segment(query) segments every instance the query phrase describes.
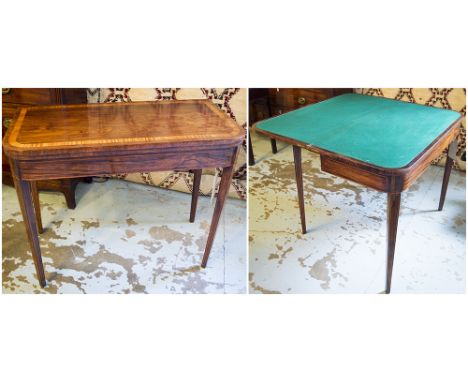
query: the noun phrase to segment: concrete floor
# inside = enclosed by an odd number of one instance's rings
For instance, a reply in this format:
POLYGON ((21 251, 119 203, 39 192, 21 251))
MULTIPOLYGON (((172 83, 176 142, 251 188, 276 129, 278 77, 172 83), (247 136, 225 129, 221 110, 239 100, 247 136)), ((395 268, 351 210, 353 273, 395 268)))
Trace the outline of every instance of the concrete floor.
MULTIPOLYGON (((382 293, 385 287, 386 261, 386 194, 365 188, 357 184, 321 172, 319 155, 303 150, 303 164, 306 220, 308 231, 306 235, 301 235, 292 147, 278 142, 279 153, 272 155, 269 140, 252 133, 252 140, 257 164, 249 169, 249 275, 250 293, 382 293)), ((437 211, 444 168, 431 166, 403 196, 398 231, 393 276, 392 293, 465 293, 465 279, 466 183, 465 174, 454 170, 451 177, 443 212, 437 211)))
POLYGON ((42 290, 38 285, 15 190, 11 187, 3 186, 2 206, 3 236, 2 257, 3 293, 246 293, 246 255, 245 250, 246 230, 245 226, 246 212, 245 201, 227 199, 207 267, 201 270, 200 264, 214 207, 208 197, 200 197, 195 223, 188 223, 191 195, 119 180, 109 180, 105 183, 79 184, 77 190, 77 209, 67 210, 62 194, 41 192, 40 196, 45 232, 40 239, 48 286, 42 290))

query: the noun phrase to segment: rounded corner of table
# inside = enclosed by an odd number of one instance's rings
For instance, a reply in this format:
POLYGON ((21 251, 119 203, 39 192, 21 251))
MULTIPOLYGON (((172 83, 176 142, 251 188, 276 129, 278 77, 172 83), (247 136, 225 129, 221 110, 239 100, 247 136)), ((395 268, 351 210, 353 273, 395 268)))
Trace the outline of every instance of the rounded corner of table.
POLYGON ((457 138, 460 133, 460 127, 462 119, 461 117, 455 121, 443 132, 415 158, 411 162, 404 166, 399 168, 393 169, 393 173, 401 178, 401 191, 408 189, 414 182, 426 169, 432 162, 432 161, 436 159, 454 142, 456 142, 457 138))

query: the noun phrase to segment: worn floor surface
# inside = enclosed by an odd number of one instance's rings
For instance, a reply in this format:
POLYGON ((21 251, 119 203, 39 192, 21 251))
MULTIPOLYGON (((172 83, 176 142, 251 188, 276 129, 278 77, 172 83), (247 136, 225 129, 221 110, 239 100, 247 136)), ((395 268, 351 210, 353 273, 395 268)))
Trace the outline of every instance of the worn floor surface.
MULTIPOLYGON (((269 140, 253 134, 253 142, 257 165, 250 167, 249 186, 249 284, 251 293, 381 293, 385 287, 386 261, 386 194, 362 187, 355 183, 321 172, 319 156, 302 149, 307 234, 301 235, 292 147, 278 142, 279 153, 272 155, 269 140)), ((465 239, 466 223, 465 174, 457 171, 452 171, 444 211, 437 211, 444 168, 431 166, 408 191, 403 194, 397 239, 393 278, 392 293, 465 293, 465 239)))
POLYGON ((2 274, 3 278, 2 287, 3 293, 238 293, 245 293, 246 285, 245 223, 245 202, 227 199, 207 268, 202 270, 199 266, 204 249, 213 210, 209 198, 200 197, 195 223, 188 223, 191 195, 118 180, 110 180, 105 183, 79 184, 77 191, 77 209, 67 210, 62 194, 41 192, 40 197, 45 231, 40 240, 48 285, 42 290, 38 285, 15 190, 3 185, 2 274))

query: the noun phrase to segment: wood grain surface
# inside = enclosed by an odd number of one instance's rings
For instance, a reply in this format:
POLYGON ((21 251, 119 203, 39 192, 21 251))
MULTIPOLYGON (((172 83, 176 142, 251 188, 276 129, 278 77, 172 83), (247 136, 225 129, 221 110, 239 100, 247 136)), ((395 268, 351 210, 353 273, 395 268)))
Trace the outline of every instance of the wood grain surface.
POLYGON ((4 139, 4 149, 10 157, 21 158, 23 154, 34 152, 35 157, 52 150, 63 149, 71 150, 87 148, 98 150, 103 147, 123 147, 134 146, 159 147, 183 144, 194 145, 199 143, 222 144, 234 146, 242 142, 244 132, 234 121, 226 117, 218 107, 207 100, 182 100, 178 101, 169 101, 50 106, 23 108, 15 124, 4 139))
POLYGON ((46 281, 38 235, 42 230, 39 203, 35 181, 42 180, 108 175, 123 172, 137 172, 171 170, 193 170, 195 174, 194 187, 190 216, 190 221, 194 222, 202 168, 222 167, 223 171, 206 246, 201 265, 206 266, 231 180, 238 149, 244 138, 244 131, 230 118, 209 100, 185 100, 132 103, 51 106, 23 108, 13 128, 9 130, 4 139, 4 147, 10 161, 16 188, 40 285, 44 288, 46 281))

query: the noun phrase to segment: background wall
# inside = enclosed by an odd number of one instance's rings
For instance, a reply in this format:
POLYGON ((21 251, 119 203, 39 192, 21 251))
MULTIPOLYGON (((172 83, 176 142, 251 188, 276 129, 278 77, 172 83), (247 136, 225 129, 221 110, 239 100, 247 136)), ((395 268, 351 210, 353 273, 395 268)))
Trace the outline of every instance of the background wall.
MULTIPOLYGON (((453 110, 460 112, 463 116, 461 131, 458 140, 458 150, 454 163, 454 167, 462 171, 466 171, 466 89, 458 88, 361 88, 353 90, 357 93, 383 97, 430 106, 453 110)), ((433 164, 444 165, 446 157, 445 153, 433 162, 433 164)))
MULTIPOLYGON (((246 127, 247 94, 246 89, 234 88, 87 88, 88 103, 113 102, 124 102, 169 100, 180 99, 209 99, 214 103, 231 118, 235 120, 245 131, 246 127)), ((156 172, 121 174, 117 174, 116 177, 134 182, 147 184, 180 191, 191 193, 193 184, 193 174, 187 172, 166 171, 162 172, 156 172)), ((235 165, 235 170, 229 193, 229 196, 242 199, 246 199, 246 140, 241 147, 235 165)), ((215 169, 204 169, 201 182, 200 195, 208 195, 212 193, 214 183, 216 192, 220 177, 220 171, 215 169)))

